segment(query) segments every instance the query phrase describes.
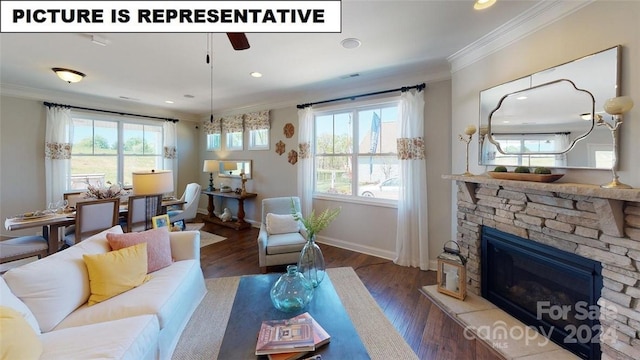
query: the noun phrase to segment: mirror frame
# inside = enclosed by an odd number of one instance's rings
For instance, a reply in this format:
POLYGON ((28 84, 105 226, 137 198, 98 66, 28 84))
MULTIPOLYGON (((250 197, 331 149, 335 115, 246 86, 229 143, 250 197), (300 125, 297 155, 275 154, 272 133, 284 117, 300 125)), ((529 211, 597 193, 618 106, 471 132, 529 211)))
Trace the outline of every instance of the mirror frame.
POLYGON ((487 139, 493 144, 494 144, 499 152, 506 155, 552 155, 563 154, 571 150, 578 141, 588 136, 594 128, 595 122, 595 98, 591 92, 577 87, 574 82, 568 79, 559 79, 550 82, 530 87, 530 88, 510 93, 503 96, 496 107, 489 115, 487 131, 487 139), (571 143, 568 146, 566 150, 554 152, 507 152, 501 148, 499 140, 494 139, 493 134, 491 121, 493 116, 501 107, 505 99, 512 96, 520 95, 526 92, 534 89, 538 89, 556 84, 562 83, 563 82, 568 82, 576 91, 586 93, 591 99, 591 122, 590 120, 591 126, 587 132, 573 139, 571 143))
POLYGON ((252 179, 252 160, 234 160, 228 159, 226 160, 219 160, 219 166, 218 177, 227 178, 241 178, 242 169, 244 171, 246 179, 252 179), (224 163, 229 163, 229 162, 237 164, 237 169, 232 171, 224 170, 224 163))
MULTIPOLYGON (((495 104, 487 104, 487 99, 483 104, 483 93, 502 87, 508 88, 511 84, 512 89, 506 89, 510 93, 514 92, 518 89, 523 90, 528 89, 534 86, 533 84, 540 84, 540 77, 548 76, 549 73, 557 69, 564 71, 572 71, 571 68, 564 67, 599 54, 614 51, 615 55, 615 67, 614 71, 615 81, 615 90, 605 90, 610 88, 604 86, 605 92, 610 91, 612 94, 603 94, 599 87, 594 89, 593 86, 580 84, 586 80, 576 79, 569 79, 578 86, 591 92, 595 100, 595 114, 599 114, 603 109, 603 105, 606 100, 612 97, 620 96, 622 55, 622 45, 616 45, 566 62, 558 65, 535 72, 528 75, 481 90, 479 94, 479 124, 478 129, 487 131, 489 115, 495 104)), ((581 158, 589 158, 587 164, 580 163, 572 165, 560 166, 549 166, 553 168, 568 168, 585 169, 610 170, 611 166, 597 166, 591 162, 590 153, 580 153, 581 158)), ((490 166, 499 165, 490 158, 484 158, 482 146, 485 136, 478 136, 478 164, 482 166, 490 166)), ((590 135, 598 137, 603 135, 600 131, 596 131, 599 127, 594 126, 589 134, 578 141, 574 143, 574 147, 567 152, 555 154, 571 154, 571 150, 577 151, 575 145, 579 143, 585 142, 589 144, 590 135)), ((508 155, 520 156, 530 159, 537 155, 531 154, 524 154, 520 155, 511 153, 508 155)), ((613 148, 613 138, 602 144, 613 148)), ((560 79, 560 77, 544 82, 548 82, 560 79)), ((497 96, 494 95, 493 99, 497 102, 497 96)), ((585 79, 593 79, 589 75, 585 79)), ((607 135, 611 136, 607 130, 607 135)), ((579 148, 583 148, 582 144, 579 148)))

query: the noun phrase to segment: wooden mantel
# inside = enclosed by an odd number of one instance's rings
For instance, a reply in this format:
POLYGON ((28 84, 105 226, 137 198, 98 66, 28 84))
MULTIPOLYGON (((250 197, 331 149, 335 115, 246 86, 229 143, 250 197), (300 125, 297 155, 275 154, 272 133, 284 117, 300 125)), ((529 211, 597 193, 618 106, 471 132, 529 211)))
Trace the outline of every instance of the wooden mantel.
POLYGON ((586 184, 555 182, 551 183, 495 179, 485 175, 468 176, 458 175, 442 175, 442 178, 459 182, 459 187, 466 200, 475 204, 477 200, 475 196, 475 189, 477 184, 486 184, 521 190, 533 190, 591 197, 598 213, 603 215, 600 219, 601 230, 606 234, 619 237, 624 236, 624 219, 623 206, 625 201, 634 202, 640 202, 640 189, 610 189, 602 188, 598 185, 586 184))

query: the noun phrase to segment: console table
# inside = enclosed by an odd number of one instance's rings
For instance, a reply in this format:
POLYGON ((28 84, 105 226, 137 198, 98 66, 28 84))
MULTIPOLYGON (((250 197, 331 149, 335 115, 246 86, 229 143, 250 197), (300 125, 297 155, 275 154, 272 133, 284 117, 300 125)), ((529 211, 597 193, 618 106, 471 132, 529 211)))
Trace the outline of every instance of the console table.
POLYGON ((211 191, 203 190, 202 193, 208 196, 208 217, 204 219, 205 221, 239 230, 251 227, 251 224, 245 221, 244 200, 257 197, 257 193, 245 193, 244 195, 233 192, 221 192, 218 190, 211 191), (238 202, 238 206, 237 221, 232 221, 224 222, 214 214, 215 207, 214 206, 214 198, 216 197, 236 199, 238 202))

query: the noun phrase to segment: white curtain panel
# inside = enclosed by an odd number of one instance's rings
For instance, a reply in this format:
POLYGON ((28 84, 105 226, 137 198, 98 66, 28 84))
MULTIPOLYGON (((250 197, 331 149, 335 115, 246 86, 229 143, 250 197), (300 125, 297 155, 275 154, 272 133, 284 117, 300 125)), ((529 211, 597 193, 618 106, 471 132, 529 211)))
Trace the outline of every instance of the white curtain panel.
POLYGON ((63 193, 67 190, 67 175, 69 173, 72 145, 73 130, 71 112, 69 108, 54 106, 48 106, 46 113, 45 154, 45 184, 46 204, 53 201, 63 200, 63 193))
POLYGON ((398 140, 398 157, 400 161, 400 191, 398 203, 397 222, 396 254, 395 263, 404 266, 418 267, 423 270, 429 270, 427 199, 427 187, 424 136, 424 95, 422 91, 414 93, 406 91, 401 94, 401 116, 398 140))
POLYGON ((301 203, 302 214, 307 215, 311 213, 312 209, 312 198, 314 179, 312 151, 313 137, 313 125, 314 115, 311 106, 298 111, 298 134, 299 139, 298 160, 298 193, 301 203))
MULTIPOLYGON (((561 151, 567 149, 570 143, 569 134, 554 134, 555 151, 561 151)), ((555 166, 567 166, 567 156, 566 152, 561 154, 555 155, 555 166)))

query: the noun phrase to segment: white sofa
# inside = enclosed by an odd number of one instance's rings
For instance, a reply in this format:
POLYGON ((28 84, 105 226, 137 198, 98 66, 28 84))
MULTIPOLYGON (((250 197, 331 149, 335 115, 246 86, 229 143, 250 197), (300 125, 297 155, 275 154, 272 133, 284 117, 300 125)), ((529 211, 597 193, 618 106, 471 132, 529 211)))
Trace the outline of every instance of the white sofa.
POLYGON ((151 278, 148 282, 105 301, 91 306, 86 305, 90 294, 88 271, 81 254, 96 254, 111 251, 105 236, 107 232, 123 233, 119 225, 95 235, 70 248, 34 262, 9 270, 0 281, 0 305, 11 307, 22 315, 36 332, 42 344, 43 351, 41 359, 170 359, 181 334, 190 317, 207 292, 200 264, 199 231, 172 232, 169 236, 173 261, 171 265, 150 274, 151 278))

